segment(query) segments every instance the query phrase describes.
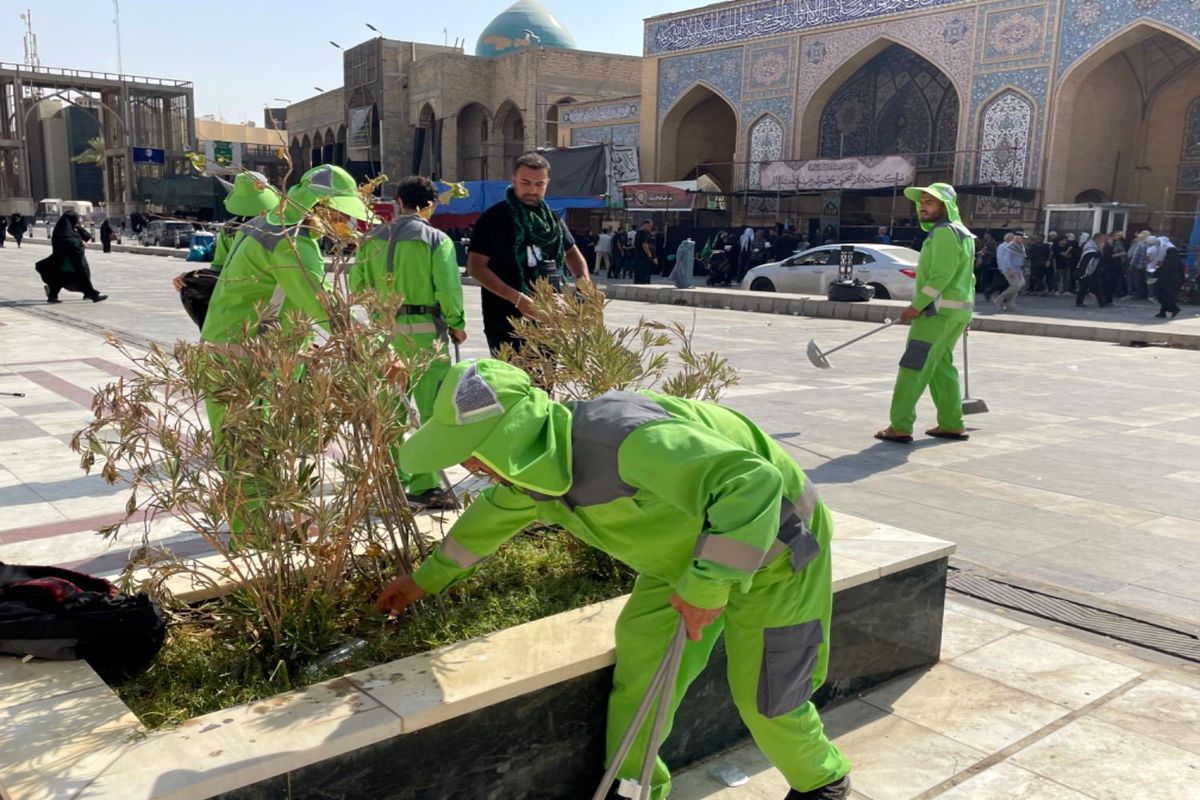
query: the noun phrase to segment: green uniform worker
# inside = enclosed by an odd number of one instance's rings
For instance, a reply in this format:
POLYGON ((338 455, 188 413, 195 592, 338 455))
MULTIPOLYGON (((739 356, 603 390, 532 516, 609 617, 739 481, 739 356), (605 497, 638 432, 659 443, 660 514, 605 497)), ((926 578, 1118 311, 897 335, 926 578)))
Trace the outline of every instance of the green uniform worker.
MULTIPOLYGON (((681 615, 689 633, 671 709, 672 715, 724 630, 728 653, 728 679, 738 711, 761 749, 793 787, 788 800, 838 800, 849 796, 849 762, 827 738, 811 697, 827 673, 831 600, 831 516, 798 466, 768 435, 738 413, 717 405, 650 393, 610 392, 594 400, 563 404, 552 401, 519 369, 497 360, 455 364, 438 393, 432 417, 400 449, 402 467, 415 471, 441 469, 455 462, 492 477, 497 484, 481 493, 415 574, 396 579, 381 593, 376 606, 394 614, 428 592, 439 592, 468 576, 474 566, 534 521, 559 525, 583 541, 614 556, 641 573, 616 628, 617 659, 608 717, 607 752, 611 758, 669 645, 681 615)), ((652 726, 648 719, 619 773, 621 793, 634 797, 652 726)), ((653 774, 652 798, 668 796, 671 778, 660 760, 653 774)))
MULTIPOLYGON (((229 186, 229 191, 223 203, 225 210, 236 218, 240 218, 244 221, 274 210, 280 200, 279 194, 271 188, 266 177, 256 172, 248 171, 238 174, 232 184, 222 181, 223 184, 229 186)), ((217 235, 211 269, 219 273, 228 259, 228 255, 237 231, 236 225, 225 224, 217 235)), ((172 283, 177 292, 182 290, 185 278, 193 271, 188 271, 177 276, 172 283)))
POLYGON ((926 431, 927 435, 951 439, 967 439, 962 412, 962 398, 952 356, 955 345, 971 319, 974 302, 974 236, 961 221, 954 188, 946 183, 934 183, 927 187, 907 187, 904 195, 915 203, 922 228, 928 234, 921 248, 916 277, 915 295, 911 305, 901 314, 900 321, 911 323, 906 349, 901 359, 892 399, 889 427, 874 434, 879 440, 911 443, 917 404, 927 385, 937 410, 937 426, 926 431))
MULTIPOLYGON (((298 184, 289 190, 286 200, 269 214, 257 217, 241 226, 213 293, 201 332, 201 341, 238 346, 248 330, 251 336, 260 324, 277 317, 287 325, 290 311, 300 309, 312 320, 327 327, 327 314, 320 295, 326 290, 324 260, 314 237, 315 229, 302 223, 321 205, 355 219, 367 220, 372 216, 358 195, 355 180, 341 167, 322 165, 305 172, 298 184)), ((206 405, 215 447, 220 448, 222 426, 226 411, 224 406, 208 397, 206 405)))
MULTIPOLYGON (((381 298, 400 294, 405 302, 396 318, 392 348, 400 355, 410 355, 421 350, 434 350, 449 335, 457 344, 466 340, 462 286, 453 241, 427 222, 439 202, 437 189, 428 178, 413 176, 401 182, 396 193, 401 212, 395 220, 374 230, 360 247, 348 278, 350 291, 374 290, 381 298)), ((456 507, 454 497, 440 488, 440 475, 434 471, 411 475, 401 471, 400 477, 412 502, 428 507, 456 507)), ((422 420, 430 418, 438 387, 449 369, 451 363, 444 350, 412 387, 411 394, 422 420)))

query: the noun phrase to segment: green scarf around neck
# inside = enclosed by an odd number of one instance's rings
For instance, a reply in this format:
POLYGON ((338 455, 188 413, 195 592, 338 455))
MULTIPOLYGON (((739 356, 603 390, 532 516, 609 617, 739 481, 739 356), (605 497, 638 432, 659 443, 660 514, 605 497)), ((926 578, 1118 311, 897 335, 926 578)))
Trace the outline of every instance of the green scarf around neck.
POLYGON ((506 192, 506 197, 515 232, 514 254, 521 278, 521 292, 527 292, 531 281, 526 278, 530 271, 525 249, 530 246, 538 246, 544 260, 556 262, 561 270, 563 263, 563 235, 559 219, 543 200, 537 209, 531 209, 518 199, 511 185, 506 192))

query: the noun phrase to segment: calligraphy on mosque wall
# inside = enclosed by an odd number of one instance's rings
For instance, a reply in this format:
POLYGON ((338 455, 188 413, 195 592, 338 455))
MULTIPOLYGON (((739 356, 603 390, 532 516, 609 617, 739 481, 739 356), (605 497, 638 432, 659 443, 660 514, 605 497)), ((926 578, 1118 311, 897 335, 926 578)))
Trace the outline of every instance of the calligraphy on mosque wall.
POLYGON ((759 170, 759 182, 762 189, 781 191, 809 191, 869 189, 908 185, 916 180, 916 161, 908 156, 891 155, 803 161, 772 161, 762 164, 759 170))
POLYGON ((646 40, 646 56, 738 42, 761 37, 793 33, 821 26, 858 21, 890 14, 957 4, 963 0, 760 0, 741 5, 682 15, 648 24, 646 40))

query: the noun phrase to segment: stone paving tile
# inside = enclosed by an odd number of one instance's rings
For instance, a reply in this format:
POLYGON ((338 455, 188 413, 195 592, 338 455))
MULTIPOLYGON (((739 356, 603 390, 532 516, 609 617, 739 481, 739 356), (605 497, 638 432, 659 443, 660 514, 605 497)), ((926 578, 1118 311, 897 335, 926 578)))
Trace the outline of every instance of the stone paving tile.
POLYGON ((1088 800, 1093 797, 1009 763, 1000 763, 938 795, 941 800, 1044 800, 1088 800))
POLYGON ((1101 800, 1127 800, 1131 797, 1186 798, 1195 797, 1200 766, 1200 756, 1128 730, 1091 718, 1081 718, 1012 756, 1012 762, 1029 770, 1101 800))

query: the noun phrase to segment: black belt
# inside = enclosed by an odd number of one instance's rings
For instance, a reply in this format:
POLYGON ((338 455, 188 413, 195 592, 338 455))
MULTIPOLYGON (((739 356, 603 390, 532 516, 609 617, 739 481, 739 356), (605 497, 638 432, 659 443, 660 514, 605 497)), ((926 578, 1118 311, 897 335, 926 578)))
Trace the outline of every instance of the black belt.
POLYGON ((432 305, 402 305, 399 310, 398 314, 415 315, 426 314, 430 315, 441 316, 441 311, 440 306, 432 305))

